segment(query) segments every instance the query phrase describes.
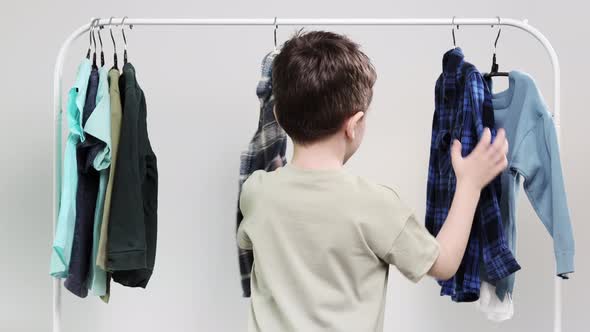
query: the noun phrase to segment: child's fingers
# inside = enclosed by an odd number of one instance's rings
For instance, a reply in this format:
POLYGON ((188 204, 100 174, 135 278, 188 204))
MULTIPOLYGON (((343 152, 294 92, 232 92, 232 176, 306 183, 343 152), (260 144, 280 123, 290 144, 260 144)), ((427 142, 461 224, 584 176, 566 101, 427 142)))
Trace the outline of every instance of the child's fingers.
POLYGON ((499 150, 504 146, 506 139, 505 129, 501 128, 499 130, 498 128, 497 134, 492 145, 495 148, 499 150))
POLYGON ((503 144, 499 149, 498 151, 496 147, 490 150, 494 151, 490 157, 492 161, 493 165, 494 164, 501 162, 504 158, 506 158, 509 147, 507 139, 506 141, 505 139, 503 144))
POLYGON ((478 153, 487 151, 491 141, 491 133, 490 129, 486 127, 484 130, 480 139, 473 151, 474 152, 478 153))
POLYGON ((506 155, 504 155, 500 160, 500 161, 494 164, 493 170, 494 176, 502 172, 508 165, 508 161, 506 155))
POLYGON ((507 141, 505 136, 505 132, 504 129, 500 128, 495 138, 493 143, 492 143, 487 151, 488 155, 486 156, 490 159, 495 161, 495 160, 499 158, 499 156, 504 155, 506 154, 505 150, 507 141))
POLYGON ((461 159, 462 159, 461 149, 462 145, 461 145, 460 141, 455 139, 452 144, 451 149, 451 157, 453 164, 456 164, 461 159))
POLYGON ((501 162, 506 158, 506 154, 502 152, 498 153, 496 153, 491 156, 491 164, 494 165, 495 165, 501 162))

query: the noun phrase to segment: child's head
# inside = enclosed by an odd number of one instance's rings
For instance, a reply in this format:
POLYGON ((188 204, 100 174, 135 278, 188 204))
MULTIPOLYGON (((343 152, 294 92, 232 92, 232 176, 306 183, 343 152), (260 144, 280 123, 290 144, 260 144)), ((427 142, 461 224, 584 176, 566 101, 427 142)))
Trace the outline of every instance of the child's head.
POLYGON ((306 146, 330 139, 341 140, 344 144, 344 162, 354 153, 362 141, 365 125, 365 114, 371 101, 373 93, 372 88, 376 80, 376 72, 368 57, 359 49, 359 45, 342 35, 324 31, 302 32, 298 30, 293 37, 284 43, 279 54, 275 58, 272 70, 272 80, 275 112, 278 122, 295 144, 306 146))

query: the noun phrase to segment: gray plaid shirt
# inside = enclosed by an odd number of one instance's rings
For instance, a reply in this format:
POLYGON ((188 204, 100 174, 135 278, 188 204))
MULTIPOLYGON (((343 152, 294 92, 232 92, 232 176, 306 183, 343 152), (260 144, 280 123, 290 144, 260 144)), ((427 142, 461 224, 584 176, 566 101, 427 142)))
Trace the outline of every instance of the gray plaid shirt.
MULTIPOLYGON (((272 171, 285 165, 287 161, 285 157, 287 140, 287 136, 283 129, 277 123, 273 112, 272 77, 272 64, 275 57, 280 51, 274 50, 264 56, 261 66, 261 78, 257 86, 256 93, 260 101, 260 116, 257 130, 250 142, 247 150, 241 154, 237 217, 237 230, 243 218, 243 216, 239 208, 239 196, 243 184, 246 180, 254 171, 259 170, 272 171)), ((238 248, 239 264, 243 294, 244 297, 250 297, 250 277, 254 259, 252 251, 238 248)))

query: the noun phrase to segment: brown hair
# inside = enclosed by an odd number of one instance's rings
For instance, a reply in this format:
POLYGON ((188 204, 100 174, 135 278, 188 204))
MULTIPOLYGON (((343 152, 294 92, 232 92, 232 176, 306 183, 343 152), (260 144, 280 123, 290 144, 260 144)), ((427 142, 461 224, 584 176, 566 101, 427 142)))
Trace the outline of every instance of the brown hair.
POLYGON ((293 141, 302 144, 312 143, 335 133, 339 130, 346 119, 358 112, 367 110, 373 95, 372 88, 377 78, 375 70, 369 58, 359 49, 359 45, 345 36, 326 31, 316 31, 304 32, 302 28, 283 44, 279 54, 274 58, 272 72, 272 85, 277 121, 293 141))

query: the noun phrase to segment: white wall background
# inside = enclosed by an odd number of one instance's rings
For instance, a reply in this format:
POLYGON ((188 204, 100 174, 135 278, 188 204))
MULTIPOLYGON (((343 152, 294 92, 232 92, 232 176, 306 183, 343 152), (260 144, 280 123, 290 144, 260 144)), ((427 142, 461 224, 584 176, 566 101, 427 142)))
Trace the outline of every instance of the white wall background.
MULTIPOLYGON (((589 267, 586 256, 590 248, 587 195, 590 184, 587 130, 589 122, 587 80, 589 74, 587 8, 583 1, 382 1, 300 1, 294 2, 258 1, 209 2, 185 1, 1 1, 0 5, 0 29, 2 77, 0 84, 0 148, 3 157, 0 166, 0 331, 51 331, 51 282, 48 271, 51 238, 51 117, 53 64, 61 43, 70 32, 94 16, 167 17, 427 17, 495 17, 527 18, 552 41, 562 63, 562 157, 577 245, 577 273, 564 284, 564 331, 586 331, 589 267)), ((234 230, 239 155, 255 130, 259 106, 255 94, 261 58, 272 48, 272 27, 136 28, 128 33, 129 54, 147 97, 150 136, 159 161, 159 234, 155 273, 147 290, 128 289, 115 285, 108 305, 93 297, 81 300, 65 292, 63 297, 64 331, 245 331, 248 301, 240 297, 234 230)), ((424 214, 425 188, 434 82, 441 69, 442 54, 451 46, 450 28, 320 27, 346 34, 361 44, 374 63, 379 74, 365 143, 350 164, 350 170, 397 187, 420 216, 424 214)), ((551 331, 552 323, 554 262, 550 238, 523 197, 518 214, 518 258, 523 268, 518 274, 515 298, 516 314, 513 320, 500 324, 487 322, 471 303, 459 305, 439 296, 435 281, 427 279, 416 286, 402 279, 396 271, 391 274, 386 323, 386 331, 551 331)), ((518 69, 532 74, 548 101, 552 105, 552 78, 549 60, 541 46, 522 31, 504 28, 497 52, 501 70, 518 69)), ((497 30, 486 27, 461 27, 456 37, 468 60, 487 71, 490 65, 491 46, 497 30)), ((65 64, 64 95, 72 82, 78 62, 86 54, 87 36, 74 44, 65 64)), ((278 40, 284 41, 296 27, 279 27, 278 40)), ((109 62, 112 54, 108 31, 102 31, 109 62)))

